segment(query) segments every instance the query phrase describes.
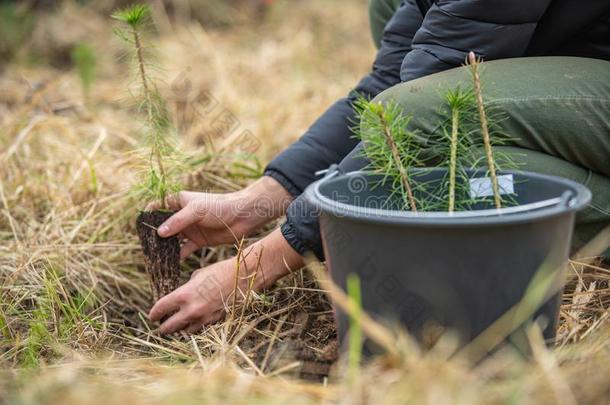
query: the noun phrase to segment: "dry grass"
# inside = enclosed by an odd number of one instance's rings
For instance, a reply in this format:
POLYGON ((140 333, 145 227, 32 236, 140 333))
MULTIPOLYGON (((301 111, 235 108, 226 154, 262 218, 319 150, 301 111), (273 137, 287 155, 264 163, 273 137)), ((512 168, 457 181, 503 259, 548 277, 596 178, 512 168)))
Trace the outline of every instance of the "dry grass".
MULTIPOLYGON (((88 41, 98 54, 98 77, 93 85, 90 102, 85 105, 76 73, 57 62, 57 68, 20 61, 5 66, 0 78, 0 329, 0 400, 34 403, 128 401, 132 403, 218 402, 313 403, 321 402, 370 403, 422 402, 433 403, 602 403, 610 394, 610 350, 609 343, 610 270, 594 264, 573 263, 562 309, 558 348, 550 352, 541 345, 535 330, 530 337, 537 349, 533 361, 527 362, 511 353, 502 353, 476 366, 447 360, 451 342, 443 341, 432 351, 423 355, 402 336, 395 353, 363 368, 357 381, 344 381, 338 377, 323 385, 295 380, 295 376, 325 373, 335 354, 331 310, 322 292, 306 271, 296 273, 265 294, 252 294, 246 308, 237 306, 223 323, 211 326, 198 335, 161 339, 151 332, 144 315, 152 303, 132 222, 141 203, 129 196, 137 163, 130 151, 138 146, 138 125, 124 98, 128 65, 115 59, 123 51, 102 14, 66 2, 56 13, 38 21, 30 45, 56 61, 76 42, 88 41)), ((160 75, 180 136, 181 146, 202 157, 191 165, 185 187, 217 191, 236 190, 259 175, 265 162, 297 137, 331 102, 345 94, 368 68, 374 54, 367 30, 365 1, 284 0, 266 20, 207 30, 197 23, 181 24, 174 29, 161 23, 160 35, 155 41, 160 75), (214 117, 226 109, 239 121, 233 136, 214 131, 214 117), (253 158, 245 159, 236 138, 247 129, 261 142, 253 158), (211 96, 216 104, 212 114, 204 108, 211 96)), ((186 265, 188 271, 236 253, 232 246, 208 249, 200 260, 186 265)))

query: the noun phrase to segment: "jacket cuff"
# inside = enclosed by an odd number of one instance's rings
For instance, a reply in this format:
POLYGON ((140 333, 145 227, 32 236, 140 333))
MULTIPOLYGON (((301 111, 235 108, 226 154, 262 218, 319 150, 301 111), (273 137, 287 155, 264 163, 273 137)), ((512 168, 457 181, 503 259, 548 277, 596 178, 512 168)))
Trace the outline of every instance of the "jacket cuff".
POLYGON ((274 169, 267 168, 264 172, 264 176, 268 176, 274 179, 279 183, 294 197, 299 196, 302 192, 290 179, 280 172, 274 169))
POLYGON ((321 245, 317 246, 312 246, 303 238, 298 229, 289 219, 281 226, 281 232, 284 237, 290 246, 298 253, 302 256, 311 251, 316 256, 319 261, 325 261, 324 253, 321 245))

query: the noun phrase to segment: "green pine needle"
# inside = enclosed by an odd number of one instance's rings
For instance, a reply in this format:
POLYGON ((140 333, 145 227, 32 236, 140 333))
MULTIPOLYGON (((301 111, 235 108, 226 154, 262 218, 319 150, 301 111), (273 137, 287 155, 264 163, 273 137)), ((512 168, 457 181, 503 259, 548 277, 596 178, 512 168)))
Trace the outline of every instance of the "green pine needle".
MULTIPOLYGON (((401 106, 393 101, 383 104, 360 98, 354 103, 358 121, 353 130, 363 143, 363 154, 370 162, 366 169, 381 175, 380 185, 389 189, 390 195, 385 203, 387 209, 403 209, 422 212, 459 211, 480 209, 491 204, 497 206, 497 198, 472 198, 470 191, 470 176, 468 170, 488 167, 482 133, 482 128, 475 89, 471 85, 452 88, 439 93, 443 103, 438 115, 442 117, 438 125, 439 131, 429 136, 423 144, 419 135, 408 128, 412 116, 405 115, 401 106), (426 171, 416 173, 410 168, 423 167, 431 163, 436 167, 447 168, 447 176, 437 181, 423 181, 426 171)), ((491 106, 486 106, 487 132, 490 145, 494 148, 505 144, 509 138, 501 132, 499 123, 505 118, 491 106)), ((494 151, 494 167, 496 172, 519 168, 510 155, 494 151)), ((499 195, 502 206, 516 205, 515 195, 499 195)))
POLYGON ((397 103, 391 102, 385 105, 360 98, 353 104, 359 120, 359 125, 355 129, 356 134, 363 142, 365 156, 371 161, 367 169, 383 175, 382 185, 390 184, 392 189, 392 196, 399 196, 402 203, 403 208, 416 211, 421 207, 414 193, 415 186, 410 178, 410 168, 421 164, 420 157, 421 148, 415 133, 407 129, 411 116, 405 116, 397 103))
POLYGON ((179 191, 179 176, 184 166, 181 162, 183 158, 175 146, 173 137, 174 132, 166 102, 159 91, 153 76, 150 75, 146 39, 142 34, 143 25, 147 22, 150 15, 150 11, 148 5, 134 5, 114 13, 112 18, 128 25, 126 32, 117 27, 115 33, 131 47, 134 55, 135 69, 140 92, 136 95, 136 101, 143 123, 143 138, 148 150, 142 153, 142 160, 147 161, 147 166, 135 190, 141 199, 161 201, 161 209, 166 209, 166 196, 179 191))
POLYGON ((449 164, 448 170, 449 174, 448 199, 448 212, 455 212, 456 200, 457 174, 458 166, 458 155, 460 143, 460 120, 462 116, 474 102, 474 94, 471 92, 463 92, 459 86, 455 89, 449 89, 444 97, 451 112, 451 129, 449 137, 449 164))
MULTIPOLYGON (((446 90, 440 94, 444 102, 440 112, 445 120, 441 123, 442 131, 440 139, 435 139, 435 152, 438 159, 438 166, 447 168, 448 172, 444 186, 438 191, 442 193, 441 204, 437 205, 436 210, 457 211, 471 210, 494 202, 489 198, 471 198, 470 193, 468 169, 474 169, 487 168, 480 120, 475 92, 472 85, 466 86, 459 85, 454 88, 446 90), (458 139, 453 139, 456 134, 458 139)), ((489 136, 491 144, 494 149, 495 160, 495 168, 497 172, 516 169, 518 166, 511 155, 495 151, 496 147, 505 145, 510 138, 501 131, 500 124, 506 117, 491 106, 486 106, 489 136)), ((502 205, 511 206, 516 204, 515 195, 500 195, 502 205)))
POLYGON ((140 27, 147 22, 150 16, 150 9, 148 5, 140 4, 136 4, 127 7, 123 9, 115 11, 110 17, 114 19, 125 23, 131 27, 135 29, 140 27))

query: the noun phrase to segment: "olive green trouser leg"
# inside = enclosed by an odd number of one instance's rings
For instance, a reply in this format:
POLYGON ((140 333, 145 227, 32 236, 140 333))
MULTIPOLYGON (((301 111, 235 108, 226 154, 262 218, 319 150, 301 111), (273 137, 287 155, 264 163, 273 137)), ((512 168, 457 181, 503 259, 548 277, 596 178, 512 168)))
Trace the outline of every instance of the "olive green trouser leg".
MULTIPOLYGON (((484 63, 483 79, 485 104, 505 117, 499 124, 500 130, 513 138, 510 145, 517 153, 512 156, 522 169, 571 178, 588 186, 594 195, 590 205, 578 215, 575 241, 580 244, 610 223, 610 62, 592 59, 568 57, 538 57, 499 60, 484 63)), ((430 142, 428 152, 433 156, 433 141, 440 133, 443 116, 440 110, 443 92, 460 84, 470 85, 469 71, 465 68, 456 68, 397 85, 379 95, 377 99, 381 101, 395 100, 402 106, 404 113, 413 117, 410 123, 410 129, 420 131, 423 143, 430 142)))
MULTIPOLYGON (((580 166, 572 164, 563 160, 540 152, 514 147, 496 147, 498 151, 515 157, 522 170, 555 175, 576 181, 587 186, 593 193, 592 201, 585 209, 577 214, 576 221, 577 225, 573 240, 573 246, 576 250, 597 235, 610 221, 610 178, 593 172, 580 166)), ((610 250, 605 253, 605 257, 610 257, 610 250)))
POLYGON ((379 47, 385 26, 396 10, 402 2, 402 0, 369 0, 369 19, 373 40, 376 47, 379 47))

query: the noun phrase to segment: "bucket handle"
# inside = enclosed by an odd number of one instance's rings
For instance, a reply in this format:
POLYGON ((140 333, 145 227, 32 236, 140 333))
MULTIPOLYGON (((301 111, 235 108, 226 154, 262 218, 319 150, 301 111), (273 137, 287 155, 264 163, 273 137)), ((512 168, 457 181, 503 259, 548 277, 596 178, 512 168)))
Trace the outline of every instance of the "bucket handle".
POLYGON ((561 200, 560 205, 566 207, 573 207, 576 202, 575 196, 573 191, 569 190, 565 190, 567 191, 563 192, 560 198, 561 200))
MULTIPOLYGON (((463 217, 497 215, 507 215, 537 210, 553 206, 557 206, 569 208, 573 207, 577 202, 575 194, 572 190, 566 190, 558 197, 545 200, 520 206, 497 209, 480 210, 475 212, 464 211, 466 212, 452 213, 451 216, 459 216, 463 217)), ((338 175, 344 174, 346 173, 335 163, 325 169, 317 171, 313 174, 318 177, 323 175, 322 180, 328 180, 338 175)), ((433 213, 426 213, 426 216, 433 217, 440 213, 431 212, 433 213)), ((443 217, 446 213, 442 213, 443 217)))
POLYGON ((316 177, 322 176, 323 174, 323 179, 329 179, 335 176, 340 174, 344 174, 344 173, 340 168, 338 164, 334 163, 326 169, 321 170, 317 171, 314 173, 316 177))

